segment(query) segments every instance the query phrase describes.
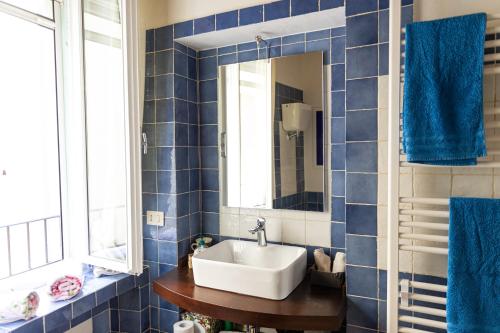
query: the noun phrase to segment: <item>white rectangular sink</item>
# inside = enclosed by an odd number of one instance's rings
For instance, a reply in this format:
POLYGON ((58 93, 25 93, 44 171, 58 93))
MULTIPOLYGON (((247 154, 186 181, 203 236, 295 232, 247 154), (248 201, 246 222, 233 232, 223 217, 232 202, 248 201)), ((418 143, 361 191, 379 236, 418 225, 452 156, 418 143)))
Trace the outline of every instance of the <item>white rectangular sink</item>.
POLYGON ((299 284, 303 279, 306 273, 307 257, 305 248, 269 244, 265 247, 259 247, 256 242, 232 240, 226 240, 211 247, 193 256, 193 268, 195 285, 275 300, 281 300, 287 297, 299 284))

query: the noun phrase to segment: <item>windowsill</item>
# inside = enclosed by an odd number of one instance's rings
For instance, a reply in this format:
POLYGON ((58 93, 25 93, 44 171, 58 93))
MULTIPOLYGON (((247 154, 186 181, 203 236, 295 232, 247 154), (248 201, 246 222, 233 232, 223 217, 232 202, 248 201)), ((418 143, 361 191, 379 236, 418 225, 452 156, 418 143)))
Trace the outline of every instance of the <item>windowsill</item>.
POLYGON ((44 327, 65 324, 64 320, 70 321, 86 313, 109 300, 130 290, 137 286, 142 286, 148 283, 149 276, 146 269, 141 276, 137 277, 123 273, 111 276, 104 276, 97 278, 93 277, 92 273, 86 275, 83 288, 78 295, 71 299, 64 301, 59 301, 55 302, 51 301, 47 293, 47 284, 34 289, 38 294, 40 298, 40 303, 35 317, 27 321, 21 320, 6 324, 0 324, 0 333, 21 331, 32 332, 31 327, 44 327), (63 321, 57 324, 56 321, 63 321))

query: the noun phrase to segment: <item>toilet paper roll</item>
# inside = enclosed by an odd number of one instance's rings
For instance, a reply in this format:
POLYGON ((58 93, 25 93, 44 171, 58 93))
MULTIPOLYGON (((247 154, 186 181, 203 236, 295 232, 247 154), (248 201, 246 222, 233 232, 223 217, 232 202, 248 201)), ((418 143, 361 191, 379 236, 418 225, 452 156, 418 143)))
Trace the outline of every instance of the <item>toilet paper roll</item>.
POLYGON ((173 327, 173 332, 176 333, 194 333, 194 321, 184 320, 182 321, 176 322, 173 327))

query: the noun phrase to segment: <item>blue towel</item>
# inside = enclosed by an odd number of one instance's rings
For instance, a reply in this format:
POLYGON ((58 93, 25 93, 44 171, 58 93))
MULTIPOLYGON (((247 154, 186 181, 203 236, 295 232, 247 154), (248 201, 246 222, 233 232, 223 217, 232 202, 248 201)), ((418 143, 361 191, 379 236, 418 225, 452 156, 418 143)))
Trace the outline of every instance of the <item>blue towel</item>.
POLYGON ((477 163, 476 158, 486 155, 486 149, 483 125, 483 68, 486 15, 482 13, 433 21, 412 23, 406 26, 405 75, 403 110, 403 148, 409 162, 439 165, 473 165, 477 163))
POLYGON ((500 199, 450 198, 450 205, 449 246, 448 267, 447 313, 448 333, 500 333, 500 199))

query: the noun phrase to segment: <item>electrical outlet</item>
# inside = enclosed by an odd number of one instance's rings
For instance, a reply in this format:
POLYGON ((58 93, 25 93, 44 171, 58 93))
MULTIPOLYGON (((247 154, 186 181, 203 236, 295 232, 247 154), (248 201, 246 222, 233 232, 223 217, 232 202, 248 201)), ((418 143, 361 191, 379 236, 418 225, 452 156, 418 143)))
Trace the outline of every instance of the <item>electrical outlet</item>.
POLYGON ((164 213, 160 211, 147 211, 147 224, 150 225, 160 226, 164 226, 164 213))

